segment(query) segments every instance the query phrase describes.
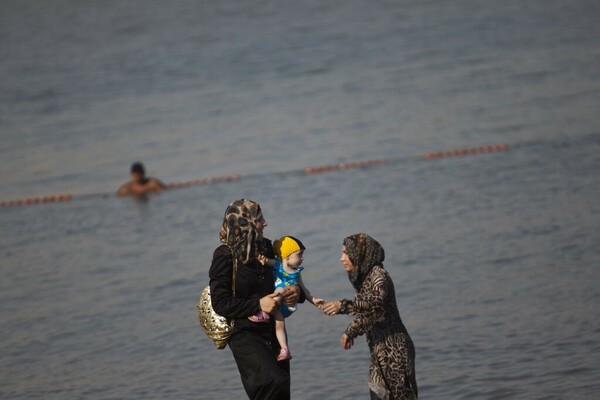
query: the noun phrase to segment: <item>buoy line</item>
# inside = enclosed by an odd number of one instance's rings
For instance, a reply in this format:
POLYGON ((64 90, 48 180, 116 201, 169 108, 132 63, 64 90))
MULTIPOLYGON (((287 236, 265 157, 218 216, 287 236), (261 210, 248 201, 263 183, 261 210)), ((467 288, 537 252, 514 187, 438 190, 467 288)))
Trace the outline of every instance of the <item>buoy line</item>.
MULTIPOLYGON (((320 174, 351 169, 372 167, 388 163, 393 160, 388 158, 380 158, 354 162, 349 162, 320 166, 313 166, 307 167, 302 170, 291 170, 286 172, 275 173, 278 175, 284 175, 300 173, 308 175, 320 174)), ((23 206, 62 202, 67 202, 76 199, 94 197, 98 196, 103 197, 107 197, 113 195, 112 193, 103 193, 80 195, 75 195, 68 193, 45 196, 24 198, 4 201, 0 201, 0 208, 6 207, 23 206)), ((511 148, 506 144, 498 144, 476 147, 471 147, 442 151, 427 152, 417 158, 428 160, 435 160, 443 158, 485 154, 507 151, 511 148)), ((173 190, 196 186, 221 183, 236 182, 245 178, 240 175, 227 175, 223 176, 210 177, 166 184, 168 190, 173 190)), ((255 174, 246 176, 246 178, 271 174, 273 173, 267 173, 263 174, 255 174)))

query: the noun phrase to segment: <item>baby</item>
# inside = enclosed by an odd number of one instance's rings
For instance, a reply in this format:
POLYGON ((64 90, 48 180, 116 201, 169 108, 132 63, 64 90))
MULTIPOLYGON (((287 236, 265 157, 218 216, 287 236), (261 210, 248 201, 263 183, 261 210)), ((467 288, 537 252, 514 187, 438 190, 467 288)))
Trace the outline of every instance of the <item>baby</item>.
MULTIPOLYGON (((319 298, 315 298, 304 285, 300 272, 304 269, 301 265, 303 261, 303 253, 305 249, 304 245, 297 239, 291 236, 284 236, 274 242, 273 247, 275 255, 275 259, 269 259, 263 256, 259 256, 258 259, 263 265, 267 265, 273 268, 274 285, 276 292, 283 293, 286 287, 298 284, 305 295, 306 299, 317 307, 322 306, 326 301, 319 298)), ((276 335, 281 348, 280 353, 277 358, 278 361, 289 360, 292 358, 287 343, 287 336, 284 319, 292 314, 296 309, 296 305, 291 306, 287 305, 283 302, 283 298, 280 294, 279 299, 281 303, 281 307, 275 311, 274 315, 275 319, 276 335)), ((266 312, 262 311, 248 318, 254 322, 267 322, 270 318, 266 312)))

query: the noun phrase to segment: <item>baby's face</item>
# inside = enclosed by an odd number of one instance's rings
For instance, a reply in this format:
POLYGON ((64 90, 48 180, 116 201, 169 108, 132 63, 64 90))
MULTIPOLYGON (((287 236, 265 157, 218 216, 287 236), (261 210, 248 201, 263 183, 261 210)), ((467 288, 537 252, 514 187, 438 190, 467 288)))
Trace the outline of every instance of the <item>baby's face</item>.
POLYGON ((298 251, 288 256, 287 260, 287 264, 289 267, 296 268, 300 266, 302 264, 303 260, 303 251, 298 251))

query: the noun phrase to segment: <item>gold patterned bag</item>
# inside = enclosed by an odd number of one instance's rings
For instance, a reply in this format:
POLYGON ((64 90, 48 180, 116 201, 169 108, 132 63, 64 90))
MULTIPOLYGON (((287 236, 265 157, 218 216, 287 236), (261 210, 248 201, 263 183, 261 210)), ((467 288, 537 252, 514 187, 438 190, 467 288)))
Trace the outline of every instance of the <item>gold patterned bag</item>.
MULTIPOLYGON (((206 286, 203 290, 197 305, 199 322, 205 333, 214 343, 217 349, 224 349, 226 346, 233 331, 234 325, 234 320, 229 320, 215 312, 212 306, 212 302, 210 292, 210 286, 206 286)), ((235 286, 237 271, 237 260, 234 259, 233 263, 232 290, 233 297, 235 297, 235 286)))

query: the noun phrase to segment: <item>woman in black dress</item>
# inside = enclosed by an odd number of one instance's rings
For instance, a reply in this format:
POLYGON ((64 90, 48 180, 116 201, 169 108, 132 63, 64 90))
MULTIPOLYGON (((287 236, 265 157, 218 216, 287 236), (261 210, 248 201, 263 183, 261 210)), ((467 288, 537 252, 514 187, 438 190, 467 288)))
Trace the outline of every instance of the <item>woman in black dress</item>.
MULTIPOLYGON (((250 399, 263 400, 290 400, 290 384, 289 361, 277 362, 277 356, 280 350, 275 334, 274 317, 267 322, 253 323, 247 318, 261 311, 272 313, 278 305, 277 295, 274 291, 274 283, 271 268, 260 263, 257 258, 260 254, 270 258, 274 258, 271 241, 262 237, 262 232, 267 223, 264 218, 259 204, 247 199, 239 199, 230 204, 225 213, 220 239, 223 244, 214 251, 212 264, 209 271, 212 306, 217 313, 225 317, 234 319, 234 330, 229 342, 230 347, 239 370, 244 389, 250 399), (231 291, 233 267, 233 262, 237 262, 237 270, 235 296, 231 291)), ((284 294, 285 302, 291 304, 300 300, 301 289, 297 287, 293 287, 284 294)))

